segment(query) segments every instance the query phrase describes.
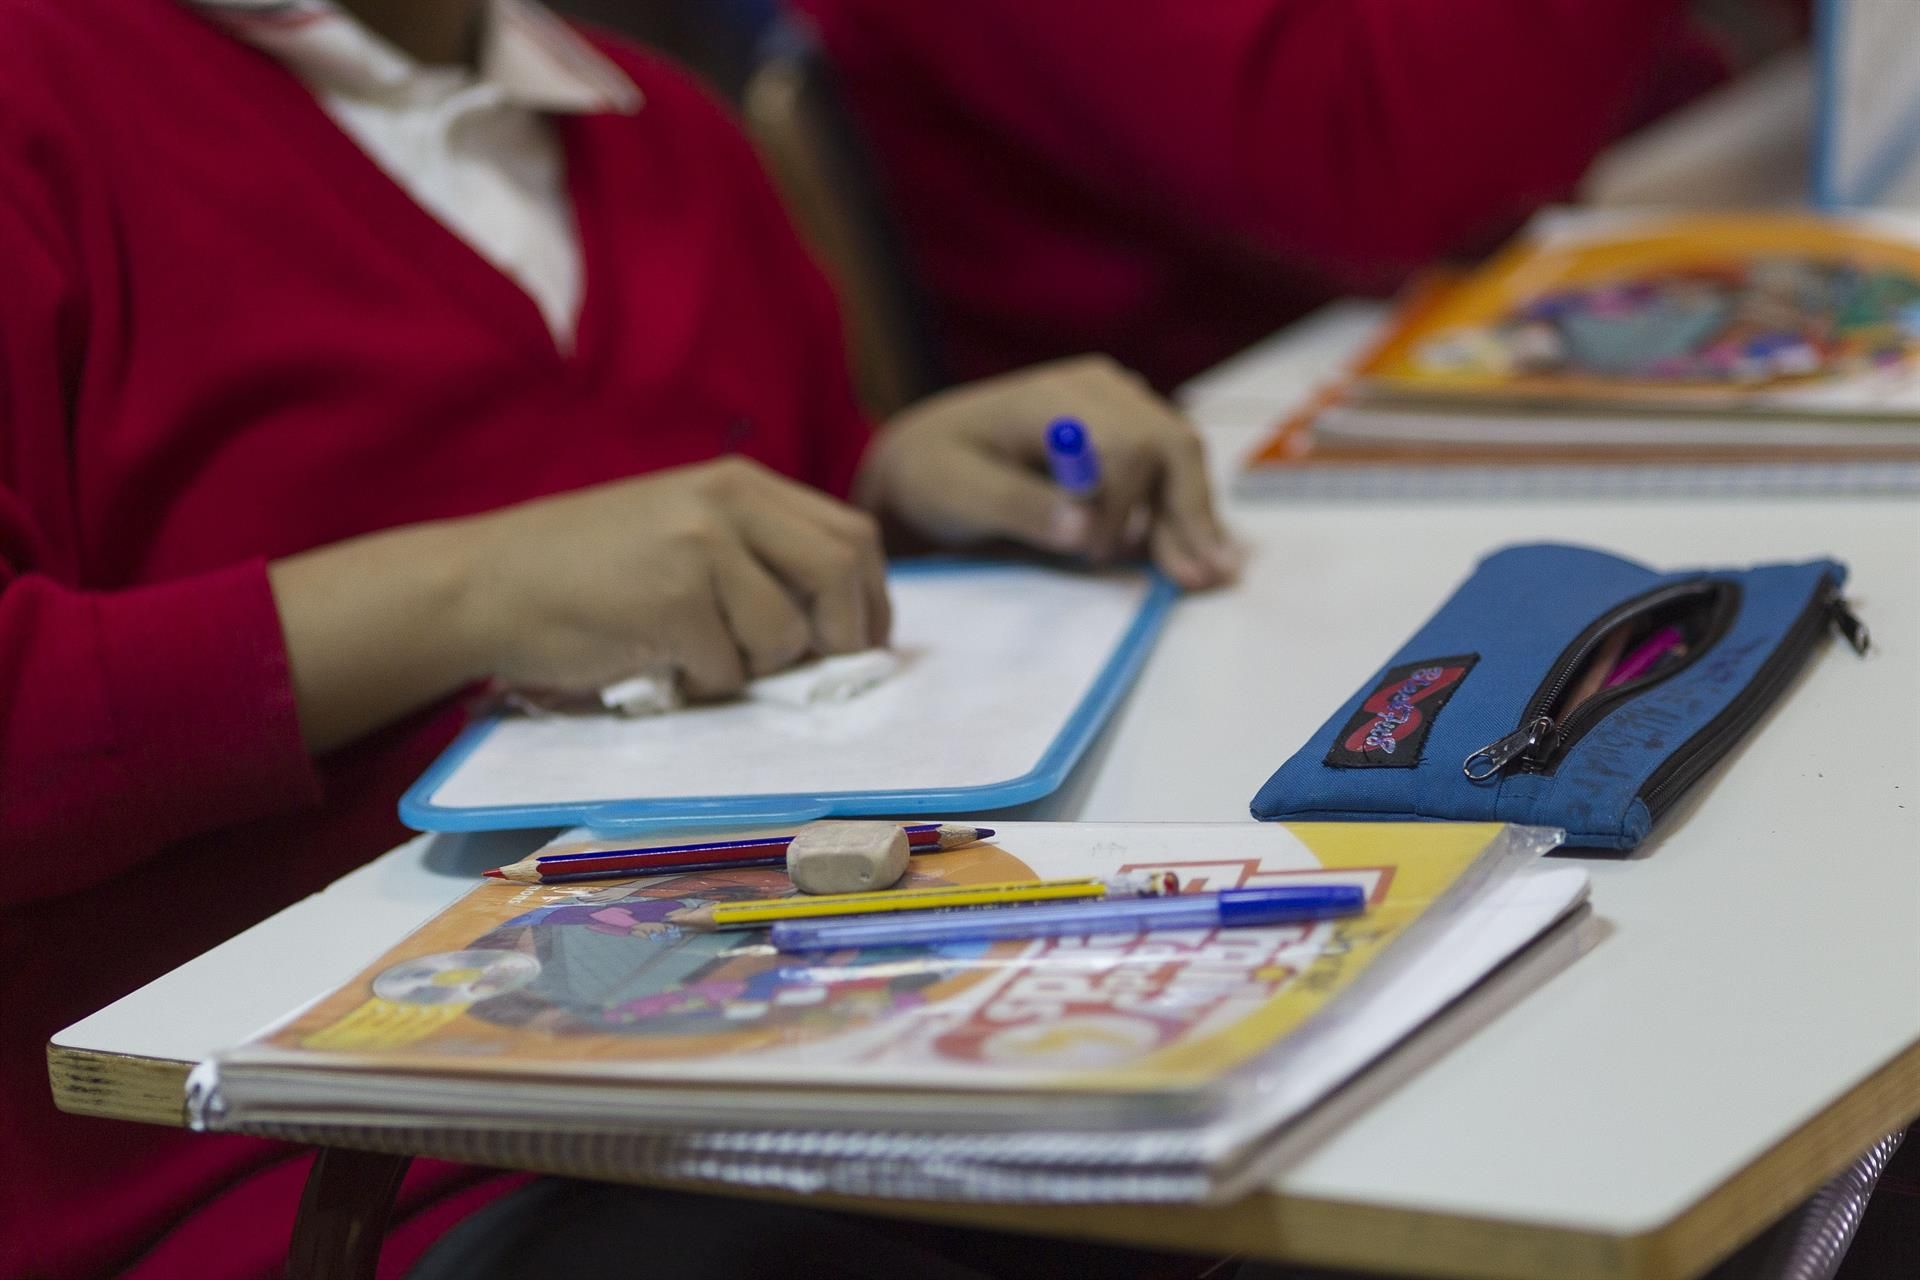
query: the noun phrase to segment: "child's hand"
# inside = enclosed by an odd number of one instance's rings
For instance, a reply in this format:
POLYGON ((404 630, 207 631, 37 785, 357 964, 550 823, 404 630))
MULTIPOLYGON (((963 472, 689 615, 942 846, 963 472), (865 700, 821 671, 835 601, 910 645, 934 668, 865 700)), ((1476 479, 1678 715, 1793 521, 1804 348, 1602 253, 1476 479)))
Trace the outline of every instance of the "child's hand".
POLYGON ((469 607, 463 611, 488 673, 511 684, 578 692, 660 666, 679 670, 689 695, 708 698, 737 692, 747 679, 783 669, 809 654, 841 654, 885 643, 890 629, 884 558, 874 519, 745 459, 729 458, 531 502, 469 521, 469 607))
POLYGON ((492 676, 516 685, 580 694, 648 669, 675 667, 694 696, 720 696, 811 653, 842 653, 885 643, 891 623, 878 530, 872 517, 743 459, 724 459, 521 504, 485 515, 387 530, 273 562, 268 576, 282 626, 303 737, 315 753, 339 746, 475 679, 492 676))
POLYGON ((888 424, 868 456, 855 489, 862 503, 937 541, 957 544, 1005 536, 1049 551, 1104 560, 1145 549, 1165 572, 1187 587, 1215 586, 1235 575, 1239 557, 1214 516, 1201 445, 1189 424, 1135 376, 1105 357, 1078 357, 944 391, 903 411, 888 424), (1100 459, 1101 488, 1086 502, 1065 495, 1046 478, 1044 434, 1051 419, 1072 415, 1086 425, 1100 459))

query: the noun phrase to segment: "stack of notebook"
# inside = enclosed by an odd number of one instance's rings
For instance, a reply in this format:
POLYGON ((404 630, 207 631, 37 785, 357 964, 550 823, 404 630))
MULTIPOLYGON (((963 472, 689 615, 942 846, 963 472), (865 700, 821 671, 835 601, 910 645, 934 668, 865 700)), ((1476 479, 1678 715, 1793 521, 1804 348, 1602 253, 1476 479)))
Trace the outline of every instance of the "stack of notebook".
POLYGON ((1896 216, 1561 214, 1546 215, 1518 242, 1475 273, 1427 280, 1399 308, 1386 334, 1345 381, 1278 428, 1248 462, 1243 486, 1253 492, 1512 491, 1907 491, 1920 486, 1920 221, 1896 216))
POLYGON ((1188 890, 1332 882, 1362 885, 1370 903, 1363 915, 1282 926, 1160 931, 795 954, 773 951, 764 931, 708 932, 679 926, 689 907, 792 893, 783 871, 762 866, 564 885, 483 883, 336 991, 196 1070, 189 1097, 196 1127, 429 1154, 604 1178, 669 1177, 870 1195, 1032 1200, 1194 1200, 1234 1195, 1256 1175, 1273 1136, 1580 906, 1587 884, 1582 870, 1527 867, 1559 834, 1541 829, 1465 824, 1008 825, 991 844, 913 857, 909 883, 923 886, 1173 870, 1188 890))

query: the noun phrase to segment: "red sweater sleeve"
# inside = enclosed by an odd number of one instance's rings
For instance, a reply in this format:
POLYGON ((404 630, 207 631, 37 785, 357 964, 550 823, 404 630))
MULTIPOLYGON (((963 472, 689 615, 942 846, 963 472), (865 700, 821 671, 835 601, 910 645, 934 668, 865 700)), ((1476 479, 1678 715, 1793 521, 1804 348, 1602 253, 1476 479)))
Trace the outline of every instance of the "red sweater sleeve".
POLYGON ((261 562, 171 582, 112 592, 82 588, 71 501, 70 389, 80 378, 84 291, 43 173, 24 157, 48 152, 0 148, 0 416, 0 851, 34 857, 32 873, 0 877, 0 901, 55 895, 103 881, 179 838, 317 799, 319 783, 300 740, 279 623, 261 562))
POLYGON ((1053 0, 973 0, 963 5, 898 4, 879 0, 801 0, 820 17, 829 48, 859 76, 925 88, 1019 146, 1129 208, 1154 208, 1178 222, 1328 268, 1413 265, 1467 242, 1566 190, 1622 125, 1681 9, 1680 0, 1053 0))

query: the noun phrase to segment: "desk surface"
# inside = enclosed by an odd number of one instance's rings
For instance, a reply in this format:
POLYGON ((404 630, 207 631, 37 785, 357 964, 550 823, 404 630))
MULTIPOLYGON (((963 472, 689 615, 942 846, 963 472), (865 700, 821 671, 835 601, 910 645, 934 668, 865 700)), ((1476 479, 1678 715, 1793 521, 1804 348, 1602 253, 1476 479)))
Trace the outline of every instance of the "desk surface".
MULTIPOLYGON (((1133 694, 1063 791, 1017 817, 1114 820, 1242 820, 1257 784, 1439 603, 1480 554, 1501 543, 1544 538, 1598 543, 1666 567, 1836 555, 1853 567, 1852 592, 1880 647, 1866 660, 1831 645, 1778 710, 1665 834, 1632 860, 1592 862, 1599 943, 1286 1164, 1265 1191, 1227 1208, 1036 1209, 942 1205, 867 1207, 1003 1226, 1412 1272, 1572 1280, 1692 1276, 1795 1203, 1879 1136, 1920 1111, 1920 503, 1886 500, 1673 503, 1228 504, 1229 519, 1257 551, 1241 588, 1182 603, 1133 694)), ((511 859, 529 838, 419 840, 60 1034, 51 1052, 56 1093, 70 1110, 178 1124, 183 1067, 349 977, 372 955, 465 888, 474 868, 511 859)), ((1194 386, 1191 404, 1228 467, 1278 406, 1300 394, 1365 333, 1375 313, 1350 307, 1326 314, 1194 386)))

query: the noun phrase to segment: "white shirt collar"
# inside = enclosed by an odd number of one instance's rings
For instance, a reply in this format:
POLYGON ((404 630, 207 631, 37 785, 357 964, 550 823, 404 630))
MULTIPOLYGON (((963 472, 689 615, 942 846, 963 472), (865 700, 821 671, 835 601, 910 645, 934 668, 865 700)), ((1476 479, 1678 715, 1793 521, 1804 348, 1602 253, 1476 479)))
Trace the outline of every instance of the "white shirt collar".
MULTIPOLYGON (((393 100, 439 91, 445 77, 412 59, 330 0, 190 0, 238 37, 270 54, 317 88, 357 97, 393 100)), ((505 100, 538 111, 577 114, 610 112, 630 115, 644 103, 640 91, 619 67, 547 9, 531 0, 488 0, 476 83, 494 85, 505 100)))

